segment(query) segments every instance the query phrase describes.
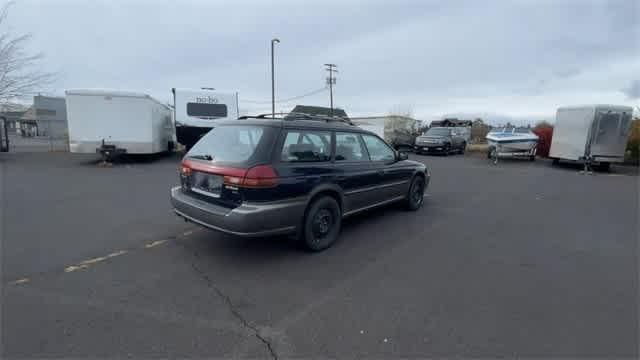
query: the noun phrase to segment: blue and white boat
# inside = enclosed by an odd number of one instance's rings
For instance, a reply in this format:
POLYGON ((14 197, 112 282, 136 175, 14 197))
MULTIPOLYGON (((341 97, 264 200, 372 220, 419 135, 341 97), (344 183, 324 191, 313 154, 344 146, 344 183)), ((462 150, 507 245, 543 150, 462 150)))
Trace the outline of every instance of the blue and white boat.
POLYGON ((500 128, 502 129, 493 130, 487 134, 486 138, 490 147, 500 148, 500 152, 521 152, 532 151, 536 147, 539 138, 528 128, 500 128))
POLYGON ((528 157, 531 161, 535 160, 536 149, 539 138, 528 128, 502 128, 493 130, 485 136, 489 145, 487 156, 496 163, 499 157, 528 157))

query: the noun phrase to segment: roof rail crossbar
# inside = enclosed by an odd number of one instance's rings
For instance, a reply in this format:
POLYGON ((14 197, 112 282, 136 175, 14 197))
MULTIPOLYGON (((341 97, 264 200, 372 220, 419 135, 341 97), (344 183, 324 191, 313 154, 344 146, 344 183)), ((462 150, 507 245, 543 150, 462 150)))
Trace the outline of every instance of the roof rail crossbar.
POLYGON ((342 122, 346 123, 350 125, 355 125, 347 118, 337 116, 314 114, 303 113, 297 112, 290 112, 286 113, 276 113, 274 114, 270 113, 262 114, 251 116, 242 116, 237 119, 268 119, 272 118, 282 120, 292 121, 293 120, 309 120, 331 122, 342 122), (275 115, 280 115, 276 118, 275 115))

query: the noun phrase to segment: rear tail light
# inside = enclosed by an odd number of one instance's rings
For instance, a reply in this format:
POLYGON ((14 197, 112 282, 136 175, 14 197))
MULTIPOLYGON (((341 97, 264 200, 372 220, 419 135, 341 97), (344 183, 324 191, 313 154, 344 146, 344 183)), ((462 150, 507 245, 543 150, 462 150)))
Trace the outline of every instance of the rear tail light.
POLYGON ((266 165, 260 165, 247 169, 225 167, 203 164, 189 160, 183 160, 180 170, 181 177, 188 177, 191 173, 194 170, 223 176, 223 183, 228 186, 242 188, 267 188, 276 186, 278 181, 278 176, 273 167, 266 165))
POLYGON ((277 183, 278 178, 277 175, 272 167, 267 165, 258 165, 248 170, 245 176, 242 186, 252 188, 263 188, 274 187, 277 183))
POLYGON ((180 168, 180 175, 184 176, 188 176, 191 174, 192 170, 188 165, 183 163, 180 168))

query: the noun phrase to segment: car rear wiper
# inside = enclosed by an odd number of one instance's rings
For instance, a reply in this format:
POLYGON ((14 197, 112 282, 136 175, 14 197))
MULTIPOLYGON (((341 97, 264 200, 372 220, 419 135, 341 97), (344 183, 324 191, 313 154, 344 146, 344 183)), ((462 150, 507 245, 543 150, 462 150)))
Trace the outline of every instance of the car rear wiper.
POLYGON ((203 155, 189 155, 188 157, 190 158, 206 160, 211 161, 213 160, 213 157, 211 155, 205 154, 203 155))

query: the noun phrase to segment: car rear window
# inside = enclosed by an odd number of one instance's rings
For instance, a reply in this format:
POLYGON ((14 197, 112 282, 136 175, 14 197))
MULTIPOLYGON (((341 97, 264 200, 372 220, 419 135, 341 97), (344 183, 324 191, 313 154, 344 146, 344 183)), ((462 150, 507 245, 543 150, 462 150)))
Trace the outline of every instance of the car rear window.
POLYGON ((223 125, 214 128, 199 140, 187 154, 186 157, 239 166, 257 163, 268 162, 270 155, 274 137, 274 133, 278 130, 268 126, 223 125))

